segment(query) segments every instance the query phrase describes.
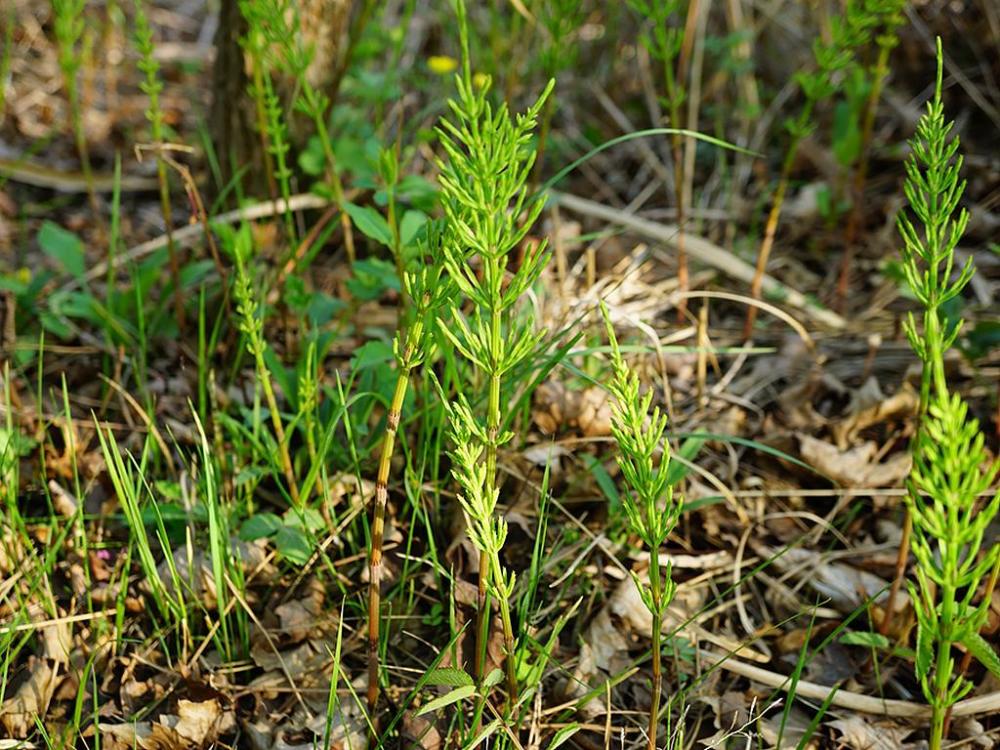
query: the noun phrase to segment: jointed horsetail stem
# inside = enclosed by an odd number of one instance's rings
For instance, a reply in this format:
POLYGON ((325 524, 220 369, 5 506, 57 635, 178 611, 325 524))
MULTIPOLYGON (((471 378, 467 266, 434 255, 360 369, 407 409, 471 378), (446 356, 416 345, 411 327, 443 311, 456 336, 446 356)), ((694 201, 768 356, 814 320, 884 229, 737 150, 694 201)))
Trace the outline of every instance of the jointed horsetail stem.
POLYGON ((422 316, 427 314, 431 302, 428 294, 422 298, 416 321, 408 336, 405 350, 400 358, 400 368, 388 414, 377 473, 374 498, 369 561, 368 646, 369 680, 367 694, 368 709, 373 731, 370 738, 373 745, 377 740, 376 712, 379 694, 380 587, 382 571, 384 523, 388 494, 388 479, 395 442, 401 418, 401 412, 412 370, 417 363, 424 332, 422 316))
POLYGON ((410 370, 406 369, 398 375, 392 402, 387 419, 386 432, 383 442, 376 482, 374 502, 371 544, 369 560, 369 667, 368 706, 373 719, 378 697, 380 603, 380 586, 383 555, 382 551, 385 511, 388 494, 387 482, 395 440, 400 420, 402 405, 408 384, 410 370))

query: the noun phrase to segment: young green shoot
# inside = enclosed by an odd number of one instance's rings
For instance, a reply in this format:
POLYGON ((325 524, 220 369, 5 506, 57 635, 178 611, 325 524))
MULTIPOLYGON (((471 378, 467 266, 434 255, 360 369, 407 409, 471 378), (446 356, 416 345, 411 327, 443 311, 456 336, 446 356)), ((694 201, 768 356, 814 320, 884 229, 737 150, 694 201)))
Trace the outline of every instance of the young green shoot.
MULTIPOLYGON (((146 78, 139 85, 149 100, 145 114, 150 126, 150 136, 155 147, 164 143, 164 118, 159 96, 164 86, 159 77, 159 64, 154 55, 155 49, 153 34, 143 7, 143 0, 135 0, 135 43, 140 56, 137 66, 146 78)), ((179 330, 184 331, 185 314, 180 277, 180 261, 173 237, 173 222, 167 166, 158 149, 156 153, 157 174, 161 212, 164 221, 171 274, 174 286, 174 311, 179 330)))
POLYGON ((649 548, 649 564, 648 583, 633 573, 633 578, 645 605, 652 617, 652 691, 647 736, 649 750, 656 750, 662 686, 662 631, 665 614, 675 592, 670 563, 661 564, 659 552, 679 520, 682 504, 674 495, 670 479, 670 447, 664 435, 668 418, 657 406, 650 412, 653 396, 652 389, 641 395, 639 377, 625 362, 616 338, 607 308, 602 301, 601 308, 611 348, 613 377, 609 389, 614 399, 612 410, 612 433, 619 450, 617 461, 629 489, 621 494, 630 530, 649 548))
POLYGON ((90 203, 95 219, 99 216, 97 198, 90 161, 81 107, 79 84, 77 78, 82 64, 82 56, 77 47, 83 37, 86 26, 86 0, 52 0, 55 33, 58 49, 58 59, 68 99, 73 132, 90 203))
POLYGON ((270 125, 267 90, 271 86, 270 75, 273 61, 272 50, 272 36, 277 28, 284 28, 284 21, 277 0, 239 0, 239 9, 247 24, 247 32, 239 41, 248 58, 250 70, 249 92, 254 100, 256 123, 267 185, 271 199, 276 201, 278 192, 272 153, 270 125))
POLYGON ((315 48, 304 44, 300 26, 301 20, 297 8, 291 8, 293 25, 284 36, 282 64, 285 70, 295 82, 297 94, 294 101, 294 108, 306 115, 312 122, 323 152, 325 175, 335 203, 339 210, 344 239, 345 249, 349 263, 353 264, 356 255, 350 218, 344 211, 344 188, 339 174, 327 123, 331 101, 330 96, 315 86, 309 73, 315 54, 315 48))
POLYGON ((905 0, 866 0, 865 9, 871 20, 873 29, 878 31, 875 39, 878 51, 874 64, 864 71, 868 86, 868 93, 863 110, 858 161, 855 166, 851 188, 851 207, 844 235, 844 247, 837 287, 837 303, 842 307, 849 290, 850 274, 857 235, 861 223, 864 187, 867 179, 871 141, 874 133, 875 117, 884 82, 889 73, 889 57, 899 40, 897 30, 905 21, 905 0))
POLYGON ((239 326, 246 339, 247 349, 254 359, 259 380, 264 393, 273 427, 281 465, 288 487, 289 494, 295 506, 299 506, 301 500, 284 428, 269 370, 264 357, 267 344, 263 331, 263 320, 258 311, 258 299, 247 265, 249 259, 251 241, 248 226, 242 232, 237 233, 233 253, 236 270, 234 292, 239 318, 239 326))
POLYGON ((451 309, 454 324, 440 326, 445 336, 486 382, 486 414, 476 415, 466 393, 461 393, 450 414, 454 445, 452 470, 461 488, 460 499, 466 515, 470 537, 480 553, 475 669, 475 678, 482 683, 489 624, 487 594, 490 590, 498 603, 502 620, 509 710, 518 700, 514 634, 510 608, 514 577, 504 571, 499 557, 506 535, 506 523, 495 515, 500 493, 497 464, 497 450, 514 436, 501 428, 505 408, 501 402, 502 378, 532 353, 543 335, 533 329, 531 320, 516 322, 515 308, 522 295, 537 281, 549 258, 545 242, 528 247, 516 269, 508 272, 511 253, 520 246, 542 208, 541 201, 529 201, 528 183, 535 158, 531 143, 538 116, 553 86, 551 81, 536 102, 523 114, 512 117, 505 105, 494 107, 488 100, 490 80, 473 83, 464 2, 457 3, 463 60, 462 74, 456 77, 458 96, 449 102, 452 118, 443 120, 437 130, 445 157, 439 161, 442 202, 447 223, 443 258, 450 277, 471 308, 466 314, 456 306, 451 309))
MULTIPOLYGON (((628 0, 630 6, 650 22, 650 29, 641 34, 640 40, 651 56, 663 69, 665 92, 664 100, 668 110, 670 128, 675 131, 671 137, 674 183, 678 230, 675 244, 677 251, 677 275, 679 291, 687 292, 689 284, 684 234, 685 216, 685 185, 682 145, 682 107, 686 95, 685 82, 690 47, 682 24, 675 23, 672 18, 682 16, 682 10, 686 4, 685 0, 628 0)), ((686 301, 682 298, 678 310, 682 318, 686 312, 686 301)), ((697 0, 693 0, 690 10, 697 8, 697 0)))
MULTIPOLYGON (((815 70, 797 73, 795 77, 805 99, 797 118, 787 121, 786 126, 790 139, 782 165, 773 201, 765 225, 764 234, 758 252, 755 271, 751 284, 751 297, 756 300, 761 298, 762 284, 780 220, 784 202, 799 146, 815 130, 814 113, 817 105, 835 94, 840 84, 838 74, 850 65, 856 50, 868 36, 873 20, 859 5, 862 0, 849 0, 843 15, 832 19, 829 42, 819 37, 813 43, 815 70)), ((748 310, 743 333, 744 340, 751 340, 758 307, 751 305, 748 310)))
POLYGON ((960 293, 975 272, 970 260, 954 275, 954 252, 970 216, 958 206, 966 184, 960 177, 959 138, 949 138, 952 124, 945 121, 942 99, 942 50, 938 39, 938 70, 934 97, 918 125, 906 167, 905 195, 916 221, 903 212, 896 223, 903 240, 902 255, 905 277, 923 308, 922 327, 911 314, 903 325, 911 345, 923 362, 921 390, 921 420, 912 450, 914 462, 908 484, 907 506, 912 530, 908 543, 915 560, 916 585, 908 586, 918 620, 915 668, 923 693, 932 710, 930 750, 941 749, 949 708, 972 689, 972 683, 956 670, 953 649, 960 645, 1000 678, 1000 658, 979 633, 987 618, 991 591, 978 604, 974 601, 986 579, 994 581, 996 566, 1000 564, 1000 542, 985 542, 985 532, 1000 508, 1000 491, 988 492, 1000 469, 1000 460, 990 463, 979 426, 960 397, 949 392, 944 366, 945 353, 957 336, 962 322, 948 322, 941 307, 960 293))

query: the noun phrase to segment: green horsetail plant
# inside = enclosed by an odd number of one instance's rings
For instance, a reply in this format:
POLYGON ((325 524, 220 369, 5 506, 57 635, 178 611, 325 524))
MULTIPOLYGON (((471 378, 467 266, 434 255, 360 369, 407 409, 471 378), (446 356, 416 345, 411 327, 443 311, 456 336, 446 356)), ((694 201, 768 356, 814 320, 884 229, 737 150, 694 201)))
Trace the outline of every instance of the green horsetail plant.
MULTIPOLYGON (((752 299, 760 299, 763 280, 773 245, 790 179, 800 145, 815 129, 814 117, 816 105, 835 94, 840 85, 839 74, 851 64, 855 51, 869 36, 871 27, 876 21, 863 7, 864 0, 848 0, 844 14, 832 19, 829 42, 817 37, 813 44, 815 70, 796 73, 795 78, 804 96, 805 100, 797 118, 789 120, 784 124, 790 139, 781 168, 777 186, 758 252, 755 271, 751 284, 752 299)), ((752 305, 748 309, 743 334, 744 339, 751 339, 758 308, 752 305)))
POLYGON ((294 222, 290 208, 292 172, 287 163, 287 156, 290 149, 287 124, 285 118, 284 108, 270 75, 265 75, 262 80, 264 91, 263 96, 266 114, 267 139, 271 154, 274 159, 274 176, 278 184, 285 208, 283 213, 288 241, 293 248, 297 243, 294 222))
POLYGON ((54 28, 58 50, 58 60, 67 94, 71 120, 78 154, 87 189, 89 202, 96 219, 98 215, 98 205, 90 161, 81 108, 79 85, 77 79, 83 57, 77 47, 84 35, 86 0, 52 0, 52 7, 54 15, 54 28))
POLYGON ((282 35, 285 41, 283 45, 282 66, 295 83, 296 93, 293 106, 308 117, 312 122, 323 152, 325 176, 332 192, 334 201, 339 211, 348 261, 353 264, 355 257, 354 241, 350 218, 344 211, 344 189, 338 171, 327 122, 331 101, 330 97, 314 85, 308 73, 315 54, 315 47, 304 45, 300 27, 301 21, 297 6, 289 9, 293 25, 282 35))
POLYGON ((905 164, 907 176, 904 189, 908 203, 917 220, 917 225, 903 212, 897 219, 897 228, 903 240, 901 251, 903 272, 907 282, 923 308, 923 330, 921 334, 912 312, 904 322, 904 329, 912 347, 923 363, 920 398, 921 413, 926 412, 934 396, 947 392, 944 364, 945 353, 957 337, 962 322, 948 322, 942 306, 959 295, 973 276, 974 270, 971 257, 954 278, 954 251, 968 224, 969 213, 959 205, 966 183, 959 177, 963 160, 959 152, 960 140, 948 136, 954 124, 945 122, 942 95, 941 47, 938 41, 939 64, 934 97, 918 124, 915 136, 910 142, 912 151, 905 164))
MULTIPOLYGON (((545 31, 539 58, 544 77, 556 79, 561 72, 574 66, 578 58, 579 50, 578 32, 585 22, 588 10, 586 6, 578 0, 541 0, 534 9, 538 20, 538 26, 545 31)), ((538 141, 537 157, 533 170, 533 183, 537 185, 540 181, 546 147, 548 140, 554 108, 555 97, 549 97, 541 114, 538 141)))
POLYGON ((981 502, 1000 470, 1000 461, 989 462, 982 434, 959 395, 949 393, 944 367, 944 355, 957 336, 962 323, 947 320, 941 307, 959 294, 974 274, 971 258, 954 277, 954 251, 968 223, 968 212, 958 206, 966 184, 960 178, 959 138, 948 138, 953 124, 945 121, 941 96, 943 61, 940 39, 937 44, 938 67, 935 94, 919 123, 906 166, 905 195, 917 222, 902 213, 896 222, 903 240, 902 255, 905 277, 924 309, 921 332, 912 313, 903 325, 911 345, 923 362, 921 390, 921 420, 913 447, 913 467, 908 484, 907 504, 912 532, 907 543, 916 561, 916 585, 909 586, 918 622, 915 670, 932 712, 930 750, 941 750, 949 708, 971 690, 973 684, 957 671, 952 648, 960 645, 1000 678, 1000 657, 978 633, 988 617, 989 591, 979 604, 973 602, 987 576, 994 582, 1000 561, 1000 542, 984 543, 985 531, 1000 509, 1000 491, 995 490, 991 499, 981 502))
POLYGON ((649 750, 656 750, 662 686, 662 666, 661 641, 664 618, 675 591, 670 562, 662 565, 659 558, 660 550, 679 520, 682 504, 674 496, 670 478, 670 447, 664 435, 668 417, 657 407, 650 412, 653 396, 652 389, 641 395, 638 375, 624 362, 605 303, 601 302, 601 308, 611 348, 613 377, 609 389, 614 398, 612 409, 612 433, 619 450, 617 462, 630 490, 621 494, 629 528, 649 549, 649 582, 644 582, 633 572, 633 578, 642 600, 652 617, 652 686, 650 712, 647 733, 649 750))
POLYGON ((371 540, 369 557, 368 640, 369 681, 367 695, 369 717, 373 727, 377 727, 376 714, 379 691, 380 591, 382 569, 384 521, 388 495, 388 478, 403 405, 413 371, 425 361, 432 343, 433 326, 440 308, 449 295, 450 286, 444 276, 441 258, 441 236, 438 228, 430 227, 426 241, 429 263, 412 272, 404 273, 402 281, 407 295, 415 304, 413 319, 408 327, 401 329, 394 338, 393 347, 397 370, 397 378, 386 421, 385 433, 381 447, 372 512, 371 540))
MULTIPOLYGON (((159 78, 159 64, 154 55, 153 33, 143 7, 143 0, 135 0, 135 43, 140 56, 138 67, 145 77, 139 86, 149 99, 145 115, 150 125, 150 136, 155 147, 164 143, 164 120, 159 97, 164 85, 159 78)), ((174 310, 179 330, 184 330, 185 315, 181 285, 179 259, 173 236, 173 224, 167 166, 158 150, 156 158, 161 213, 164 221, 171 274, 174 286, 174 310)))
POLYGON ((272 77, 293 45, 293 30, 286 24, 286 15, 290 12, 288 0, 240 0, 240 9, 247 23, 247 33, 239 40, 250 62, 251 74, 249 89, 255 103, 258 127, 265 164, 265 170, 272 199, 276 198, 279 191, 286 207, 283 213, 287 238, 291 246, 296 244, 294 224, 288 202, 291 196, 291 170, 286 163, 290 146, 284 108, 272 77))
MULTIPOLYGON (((669 114, 669 127, 676 132, 671 134, 672 157, 674 172, 674 186, 678 228, 676 240, 678 271, 678 285, 681 292, 688 291, 688 273, 684 234, 685 215, 684 170, 682 149, 683 139, 681 131, 683 125, 681 108, 686 95, 685 86, 688 59, 690 54, 690 43, 682 26, 672 22, 672 17, 680 15, 686 4, 685 0, 628 0, 629 5, 649 22, 652 29, 641 34, 640 41, 650 54, 663 68, 665 92, 664 100, 669 114)), ((678 311, 682 317, 686 309, 686 302, 682 297, 678 311)), ((697 0, 691 3, 691 8, 697 8, 697 0)))
POLYGON ((239 327, 245 338, 248 352, 253 356, 259 381, 263 390, 273 427, 282 469, 288 486, 289 495, 297 507, 301 500, 284 428, 269 370, 265 360, 266 342, 263 331, 263 321, 258 309, 258 293, 253 287, 253 282, 246 263, 250 260, 252 241, 248 226, 244 226, 235 236, 232 251, 235 264, 234 296, 239 317, 239 327))
POLYGON ((530 145, 538 116, 554 84, 552 80, 529 110, 512 118, 505 104, 495 107, 488 102, 489 78, 478 85, 473 82, 464 1, 456 2, 463 59, 462 74, 456 77, 458 96, 449 102, 452 118, 443 120, 437 130, 445 158, 439 160, 442 205, 448 226, 444 244, 444 262, 451 279, 472 308, 467 315, 452 306, 454 327, 440 327, 459 353, 488 381, 485 415, 475 415, 464 393, 450 415, 454 448, 454 475, 461 488, 460 500, 467 519, 470 537, 480 553, 475 665, 475 677, 482 682, 489 624, 487 591, 498 600, 503 630, 509 711, 518 700, 514 634, 510 611, 514 577, 504 571, 499 556, 506 534, 506 523, 494 514, 499 497, 497 451, 514 436, 502 429, 501 385, 503 376, 525 360, 535 349, 543 334, 532 330, 532 320, 517 322, 514 311, 520 298, 538 279, 549 257, 544 241, 530 246, 508 277, 510 254, 521 245, 544 205, 541 201, 529 201, 528 184, 536 153, 530 145))
MULTIPOLYGON (((277 155, 283 160, 287 151, 286 134, 281 109, 271 76, 283 50, 288 49, 287 30, 284 15, 285 5, 283 0, 239 0, 239 9, 247 24, 247 33, 238 40, 249 61, 250 77, 248 88, 255 105, 256 123, 269 193, 272 200, 276 200, 279 194, 278 180, 290 180, 290 172, 275 172, 274 159, 277 155)), ((292 227, 290 213, 285 211, 286 228, 292 227)), ((282 196, 287 197, 286 192, 290 195, 290 187, 282 185, 282 196)), ((290 232, 288 240, 294 244, 294 238, 290 232)))
POLYGON ((870 146, 874 131, 874 121, 884 82, 889 72, 889 57, 899 42, 897 30, 904 22, 904 11, 907 0, 864 0, 864 8, 871 21, 872 28, 878 32, 875 39, 878 52, 873 65, 861 68, 868 87, 868 92, 863 111, 857 164, 854 169, 851 190, 851 207, 844 235, 845 246, 838 280, 837 293, 838 304, 842 305, 848 291, 855 243, 861 220, 864 188, 868 172, 870 146))

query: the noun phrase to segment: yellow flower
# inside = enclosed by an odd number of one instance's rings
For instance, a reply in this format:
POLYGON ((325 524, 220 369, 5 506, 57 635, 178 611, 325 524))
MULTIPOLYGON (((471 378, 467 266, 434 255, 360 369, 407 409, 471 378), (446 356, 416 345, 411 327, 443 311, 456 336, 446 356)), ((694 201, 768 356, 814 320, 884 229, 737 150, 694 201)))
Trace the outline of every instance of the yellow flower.
POLYGON ((16 279, 23 284, 28 284, 31 279, 31 272, 29 268, 25 267, 20 267, 16 273, 16 279))
POLYGON ((482 88, 487 85, 488 85, 490 78, 487 74, 479 72, 473 75, 473 84, 478 88, 482 88))
POLYGON ((438 75, 446 75, 456 70, 458 63, 454 58, 447 56, 436 55, 428 57, 427 62, 428 68, 434 73, 438 75))

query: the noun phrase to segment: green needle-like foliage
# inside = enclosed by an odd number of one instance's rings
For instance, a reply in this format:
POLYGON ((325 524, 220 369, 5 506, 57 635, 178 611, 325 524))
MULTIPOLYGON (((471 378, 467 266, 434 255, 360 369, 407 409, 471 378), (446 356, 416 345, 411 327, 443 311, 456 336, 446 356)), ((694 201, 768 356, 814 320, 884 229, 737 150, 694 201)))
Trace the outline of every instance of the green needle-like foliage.
POLYGON ((941 312, 942 305, 959 295, 974 273, 971 257, 956 278, 952 279, 955 249, 968 224, 969 213, 958 205, 965 188, 965 181, 959 178, 962 162, 958 138, 948 140, 952 124, 945 121, 941 96, 941 73, 939 69, 935 96, 919 123, 915 137, 911 142, 912 154, 906 162, 907 179, 904 188, 908 204, 916 218, 916 223, 903 213, 898 217, 897 226, 903 240, 902 265, 906 280, 923 307, 923 335, 911 313, 903 326, 913 349, 928 366, 924 368, 920 403, 924 409, 929 404, 932 383, 944 384, 943 356, 958 335, 960 323, 947 324, 941 312))
POLYGON ((275 435, 282 470, 288 485, 289 495, 296 506, 300 505, 300 497, 284 428, 270 372, 265 360, 267 344, 263 328, 263 319, 259 313, 258 293, 255 289, 247 263, 252 260, 252 239, 247 225, 235 237, 235 244, 232 252, 236 270, 233 294, 237 304, 240 331, 244 335, 248 352, 253 356, 259 380, 265 396, 275 435))
POLYGON ((451 410, 451 424, 454 443, 454 474, 462 489, 461 501, 468 520, 470 537, 480 552, 478 618, 475 675, 483 681, 483 658, 488 635, 487 591, 497 599, 504 631, 509 710, 518 701, 514 634, 511 616, 513 577, 503 572, 499 556, 506 534, 506 524, 493 516, 499 498, 497 451, 513 434, 502 431, 501 379, 535 350, 543 334, 533 330, 531 319, 517 324, 514 309, 520 298, 537 280, 549 258, 545 242, 528 247, 515 271, 508 272, 510 255, 520 245, 542 209, 542 202, 529 200, 528 182, 536 155, 531 143, 538 116, 553 85, 552 81, 526 113, 512 116, 505 105, 495 106, 488 99, 490 82, 473 83, 464 3, 456 3, 463 55, 463 73, 457 77, 458 98, 448 102, 452 118, 443 120, 437 131, 446 157, 439 161, 442 205, 447 223, 443 260, 451 281, 472 307, 468 316, 455 306, 450 310, 454 324, 440 327, 455 348, 488 381, 486 411, 482 418, 474 412, 464 394, 451 410))
POLYGON ((921 428, 914 454, 914 466, 910 477, 908 505, 914 527, 910 547, 916 561, 917 586, 909 586, 918 619, 916 670, 924 695, 932 708, 931 749, 940 748, 947 709, 970 691, 974 685, 954 668, 953 646, 960 644, 1000 677, 1000 658, 979 633, 988 616, 989 595, 976 604, 974 600, 991 571, 1000 563, 1000 543, 984 542, 984 534, 1000 508, 1000 490, 983 504, 980 499, 997 477, 1000 461, 989 463, 978 421, 968 417, 968 407, 957 394, 936 393, 921 428))
POLYGON ((640 395, 639 376, 624 362, 606 307, 602 301, 601 306, 611 348, 613 376, 609 389, 614 398, 612 409, 612 433, 619 450, 617 461, 630 490, 622 494, 623 504, 630 529, 648 547, 650 554, 649 583, 632 574, 643 602, 652 616, 652 655, 653 681, 648 733, 648 750, 655 750, 662 686, 661 634, 664 617, 675 591, 670 564, 661 565, 658 553, 679 520, 682 504, 676 501, 670 481, 670 447, 664 436, 667 422, 667 416, 657 407, 650 410, 654 393, 651 389, 640 395))
MULTIPOLYGON (((758 253, 754 276, 751 285, 751 297, 760 299, 763 279, 773 246, 798 149, 802 143, 816 128, 815 114, 818 104, 834 95, 842 84, 844 70, 850 66, 854 58, 878 22, 878 18, 867 8, 862 0, 849 0, 843 14, 832 19, 829 39, 817 38, 813 43, 814 69, 799 72, 794 78, 806 98, 798 116, 787 120, 785 126, 790 138, 771 208, 766 221, 764 233, 758 253)), ((743 335, 746 340, 751 337, 757 313, 757 306, 749 306, 743 335)))
POLYGON ((907 504, 912 522, 910 549, 916 561, 916 585, 909 585, 918 621, 916 673, 932 712, 930 748, 940 750, 950 707, 970 691, 973 685, 955 667, 953 648, 959 644, 1000 677, 1000 658, 978 633, 988 616, 989 593, 978 605, 974 602, 981 586, 1000 564, 1000 543, 983 543, 986 530, 1000 508, 1000 490, 981 503, 1000 471, 1000 461, 990 464, 977 421, 969 417, 967 406, 958 395, 949 393, 943 362, 945 352, 957 335, 962 322, 947 323, 942 314, 941 305, 958 295, 974 273, 968 262, 953 280, 954 252, 969 219, 966 210, 957 208, 966 184, 959 177, 962 162, 957 138, 949 139, 952 124, 945 121, 942 100, 942 52, 938 41, 938 71, 935 94, 919 124, 906 165, 906 195, 916 221, 903 214, 898 219, 905 277, 924 308, 922 332, 911 314, 904 325, 909 341, 924 363, 921 396, 921 423, 913 447, 914 463, 910 478, 907 504))

